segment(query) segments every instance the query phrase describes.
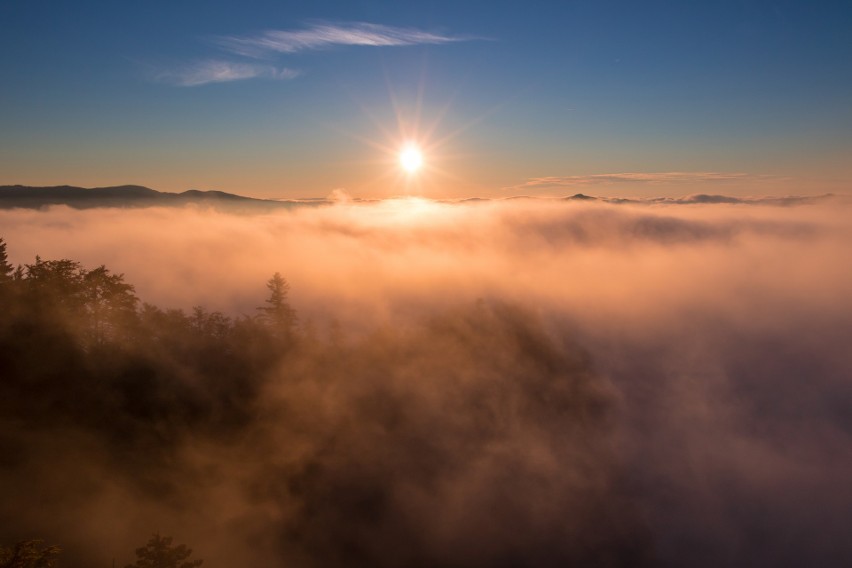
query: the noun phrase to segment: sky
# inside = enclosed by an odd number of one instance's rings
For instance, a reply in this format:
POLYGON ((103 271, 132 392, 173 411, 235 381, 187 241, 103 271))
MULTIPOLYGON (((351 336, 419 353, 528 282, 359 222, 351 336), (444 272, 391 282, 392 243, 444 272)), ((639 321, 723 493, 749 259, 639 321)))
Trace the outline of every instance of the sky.
POLYGON ((0 184, 97 186, 137 184, 164 191, 218 190, 265 198, 323 197, 341 191, 358 198, 406 195, 446 198, 528 195, 677 196, 697 193, 739 195, 847 193, 852 174, 852 4, 830 1, 721 0, 712 2, 593 0, 529 3, 469 0, 448 2, 318 1, 314 2, 189 0, 170 2, 0 0, 0 184), (408 141, 422 148, 424 167, 414 175, 402 172, 396 156, 408 141))

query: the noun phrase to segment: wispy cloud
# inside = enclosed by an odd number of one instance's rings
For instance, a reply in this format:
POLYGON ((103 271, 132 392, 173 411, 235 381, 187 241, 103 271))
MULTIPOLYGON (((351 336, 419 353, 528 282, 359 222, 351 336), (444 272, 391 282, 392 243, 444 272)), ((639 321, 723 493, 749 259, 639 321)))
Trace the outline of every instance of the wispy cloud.
POLYGON ((179 68, 160 72, 155 76, 158 80, 179 86, 191 87, 213 83, 218 83, 260 78, 283 80, 294 78, 301 74, 298 70, 270 65, 265 65, 217 60, 206 60, 179 68))
POLYGON ((440 44, 470 40, 474 37, 454 36, 411 28, 395 27, 371 23, 358 22, 345 24, 319 23, 307 28, 294 30, 272 30, 249 36, 228 36, 216 38, 215 42, 226 49, 238 54, 251 57, 260 57, 272 53, 292 53, 309 50, 315 50, 337 45, 374 46, 404 46, 428 44, 440 44))
MULTIPOLYGON (((349 23, 328 23, 320 22, 301 29, 289 30, 271 30, 251 35, 237 36, 222 36, 213 38, 212 42, 234 55, 258 59, 310 50, 317 50, 333 46, 405 46, 429 44, 439 44, 479 39, 472 36, 454 36, 412 28, 395 27, 379 24, 361 22, 349 23)), ((157 71, 151 74, 155 80, 178 86, 187 87, 252 79, 292 79, 302 74, 299 70, 270 64, 222 59, 209 59, 177 68, 157 71)))
POLYGON ((557 188, 579 188, 587 186, 631 183, 635 184, 658 185, 684 183, 683 184, 747 181, 777 179, 771 176, 732 172, 656 172, 654 173, 619 173, 599 174, 580 176, 556 176, 531 178, 522 184, 502 188, 508 190, 548 189, 557 188))

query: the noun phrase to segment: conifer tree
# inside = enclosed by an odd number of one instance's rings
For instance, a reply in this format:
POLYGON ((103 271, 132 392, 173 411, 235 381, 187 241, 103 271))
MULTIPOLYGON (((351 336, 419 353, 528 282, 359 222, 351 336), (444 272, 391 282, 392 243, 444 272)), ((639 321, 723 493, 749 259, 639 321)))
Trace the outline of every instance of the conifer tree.
POLYGON ((204 562, 200 559, 189 561, 188 557, 192 555, 192 550, 183 545, 172 546, 173 538, 162 536, 158 533, 153 535, 146 545, 135 550, 137 561, 133 564, 129 564, 124 568, 197 568, 204 562))
POLYGON ((38 540, 28 540, 19 542, 11 547, 6 547, 0 546, 0 568, 51 568, 55 566, 56 557, 61 550, 58 546, 41 547, 42 541, 38 540))
POLYGON ((288 304, 288 296, 290 285, 277 271, 267 283, 267 287, 270 291, 270 295, 266 302, 267 306, 257 308, 261 313, 261 318, 273 331, 277 335, 284 338, 290 338, 294 332, 297 321, 295 310, 288 304))
POLYGON ((7 246, 5 241, 0 237, 0 283, 8 282, 12 279, 15 268, 9 263, 6 248, 7 246))

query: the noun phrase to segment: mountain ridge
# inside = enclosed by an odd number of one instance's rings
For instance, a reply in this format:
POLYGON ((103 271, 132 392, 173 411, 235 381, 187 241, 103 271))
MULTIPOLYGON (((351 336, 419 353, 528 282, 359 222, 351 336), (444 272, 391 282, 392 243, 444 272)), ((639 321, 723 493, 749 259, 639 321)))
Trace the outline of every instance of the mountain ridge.
POLYGON ((132 208, 158 206, 182 206, 195 203, 216 208, 235 209, 272 209, 292 206, 292 203, 243 196, 220 191, 191 189, 180 193, 163 192, 143 186, 128 184, 124 185, 87 188, 68 185, 46 186, 0 185, 0 209, 17 208, 38 209, 53 205, 64 205, 77 209, 104 207, 132 208))

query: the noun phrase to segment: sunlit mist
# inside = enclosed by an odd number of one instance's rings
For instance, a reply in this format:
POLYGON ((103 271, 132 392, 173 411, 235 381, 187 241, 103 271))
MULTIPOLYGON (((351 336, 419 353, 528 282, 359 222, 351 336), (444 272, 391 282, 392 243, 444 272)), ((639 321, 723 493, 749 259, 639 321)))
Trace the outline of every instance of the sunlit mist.
POLYGON ((655 205, 617 205, 585 200, 509 200, 448 203, 413 196, 372 202, 342 201, 249 214, 185 207, 0 210, 4 248, 0 257, 0 416, 0 524, 62 544, 68 566, 123 564, 150 533, 175 534, 212 566, 459 566, 504 566, 517 557, 523 566, 717 566, 745 552, 731 534, 784 534, 744 555, 750 566, 850 565, 852 546, 846 538, 824 539, 825 531, 849 521, 852 429, 842 401, 848 400, 852 276, 850 207, 836 199, 808 206, 794 200, 713 204, 694 199, 655 205))

